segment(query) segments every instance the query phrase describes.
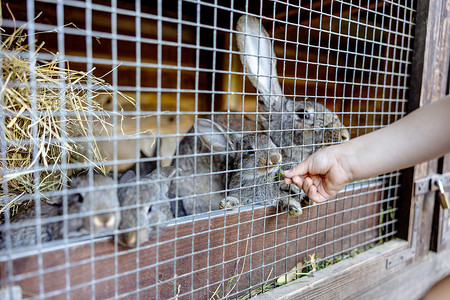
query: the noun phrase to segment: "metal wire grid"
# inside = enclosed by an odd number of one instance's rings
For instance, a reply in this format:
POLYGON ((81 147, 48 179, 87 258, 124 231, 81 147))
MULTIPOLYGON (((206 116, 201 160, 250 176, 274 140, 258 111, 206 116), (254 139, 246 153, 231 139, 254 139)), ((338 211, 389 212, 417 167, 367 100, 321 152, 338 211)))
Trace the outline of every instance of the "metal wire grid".
MULTIPOLYGON (((35 45, 35 33, 42 31, 53 31, 57 37, 57 49, 60 59, 84 65, 87 71, 100 64, 111 69, 110 78, 113 91, 136 91, 136 110, 122 112, 126 116, 146 116, 150 113, 140 109, 144 93, 155 93, 157 101, 156 114, 157 137, 181 139, 184 135, 180 129, 182 115, 207 115, 234 114, 215 112, 213 104, 210 113, 200 110, 203 95, 210 96, 213 103, 224 97, 226 105, 230 109, 230 92, 242 99, 241 109, 249 97, 259 97, 244 78, 241 91, 232 91, 231 77, 244 74, 232 68, 233 55, 239 54, 230 43, 226 48, 219 47, 218 32, 233 40, 235 22, 241 13, 261 17, 270 33, 279 28, 285 28, 284 35, 270 35, 275 44, 279 63, 284 71, 278 75, 284 94, 290 97, 307 96, 330 106, 341 118, 354 137, 382 127, 403 116, 407 94, 412 42, 414 3, 399 4, 386 1, 379 1, 355 4, 341 3, 331 5, 329 13, 327 3, 311 2, 299 5, 288 4, 281 1, 259 2, 259 13, 252 10, 248 2, 245 9, 238 9, 238 0, 227 7, 212 3, 192 1, 176 1, 176 17, 166 12, 162 1, 158 1, 151 13, 143 12, 143 5, 138 1, 129 8, 130 3, 113 1, 108 5, 84 1, 44 1, 27 1, 26 19, 14 22, 19 26, 27 22, 28 42, 31 53, 35 45), (175 93, 176 105, 174 112, 177 132, 170 134, 162 133, 163 93, 175 93), (55 6, 57 24, 44 24, 35 18, 35 7, 42 3, 55 6), (85 29, 65 26, 74 7, 85 11, 85 29), (110 41, 111 54, 109 58, 98 57, 94 52, 93 37, 110 41), (85 37, 85 51, 81 55, 69 54, 67 41, 72 36, 85 37), (135 69, 135 86, 121 85, 119 78, 121 66, 135 69), (134 60, 122 59, 119 54, 119 41, 129 41, 135 44, 134 60), (110 16, 110 31, 94 30, 94 15, 99 12, 110 16), (119 33, 119 16, 134 18, 135 35, 119 33), (156 71, 156 84, 152 86, 143 85, 142 73, 146 68, 156 71), (172 88, 165 87, 163 76, 165 70, 176 71, 176 85, 172 88), (163 50, 166 46, 176 48, 176 64, 165 63, 163 50), (145 37, 143 21, 155 21, 156 38, 145 37), (148 62, 142 49, 146 45, 156 46, 156 62, 148 62), (194 66, 184 66, 183 51, 187 47, 195 52, 194 66), (183 72, 194 72, 194 88, 185 88, 181 81, 183 72), (181 108, 184 96, 194 92, 193 111, 186 111, 181 108), (164 31, 166 24, 176 24, 176 40, 165 39, 164 31), (183 30, 186 26, 194 28, 195 36, 193 43, 184 41, 183 30), (200 37, 203 30, 214 32, 212 46, 205 45, 200 37), (213 9, 213 24, 201 23, 202 12, 207 9, 213 9), (305 67, 304 78, 286 72, 288 64, 294 64, 295 71, 305 67), (195 6, 195 15, 190 22, 183 14, 185 6, 195 6), (201 73, 210 74, 210 90, 201 85, 201 73), (201 64, 204 51, 212 54, 210 67, 201 64), (229 27, 220 27, 218 21, 222 15, 229 15, 229 27), (288 26, 296 27, 297 39, 288 40, 288 26), (223 68, 217 65, 218 56, 228 56, 228 64, 223 68), (228 76, 227 87, 222 92, 217 81, 228 76), (300 40, 298 32, 301 28, 309 33, 306 41, 300 40), (298 57, 300 47, 307 47, 306 58, 298 57), (293 21, 289 17, 292 10, 298 14, 298 21, 293 21), (337 36, 337 46, 333 48, 330 36, 337 36), (287 54, 290 47, 295 47, 295 56, 291 57, 287 54), (331 30, 333 20, 339 23, 338 30, 331 30), (319 15, 319 22, 312 24, 312 15, 319 15), (357 77, 358 71, 365 72, 369 78, 357 77), (305 11, 309 17, 305 21, 299 19, 305 11), (358 55, 367 57, 358 66, 358 55), (299 82, 305 82, 303 91, 298 90, 299 82), (327 51, 325 62, 321 60, 322 51, 327 51), (326 78, 322 77, 319 70, 325 69, 326 78), (315 34, 319 36, 317 45, 313 42, 315 34), (292 81, 294 87, 291 94, 288 87, 292 81), (336 69, 341 69, 344 74, 341 78, 336 69), (272 17, 262 14, 272 10, 272 17), (336 51, 334 63, 330 53, 336 51), (352 26, 356 26, 356 34, 352 34, 352 26), (321 35, 330 37, 322 42, 321 35), (332 86, 332 94, 328 93, 328 86, 332 86), (376 30, 382 33, 377 40, 376 30), (372 101, 374 106, 363 105, 372 101), (372 36, 368 36, 367 31, 372 30, 372 36), (359 36, 364 29, 364 37, 359 36)), ((348 188, 349 193, 327 203, 307 209, 307 216, 299 222, 287 222, 284 231, 270 229, 268 232, 258 229, 262 222, 274 217, 275 224, 286 222, 287 214, 264 211, 258 215, 252 211, 267 209, 268 204, 251 206, 252 218, 240 223, 241 216, 248 208, 238 208, 236 223, 227 223, 235 217, 222 211, 172 220, 172 236, 164 240, 160 239, 164 232, 157 233, 155 242, 127 250, 119 248, 115 239, 113 251, 102 255, 97 251, 98 239, 85 242, 88 252, 84 259, 73 262, 73 248, 62 246, 64 264, 48 267, 48 249, 38 241, 36 249, 18 255, 13 249, 3 252, 6 270, 2 270, 1 286, 35 277, 39 278, 37 294, 23 296, 74 298, 77 291, 88 289, 92 298, 97 297, 105 286, 114 290, 108 297, 122 297, 138 295, 148 292, 161 296, 168 285, 174 296, 194 298, 206 288, 211 293, 223 286, 218 296, 238 297, 261 286, 261 282, 272 279, 272 269, 278 270, 278 275, 287 274, 292 267, 310 254, 323 251, 318 262, 328 260, 395 235, 395 216, 399 173, 395 172, 374 179, 361 181, 348 188), (36 270, 16 274, 16 258, 36 254, 36 270), (59 272, 64 275, 64 288, 48 291, 46 277, 59 272), (198 234, 195 224, 205 220, 206 228, 204 238, 208 248, 198 251, 195 247, 198 234), (181 276, 189 279, 190 286, 178 285, 177 271, 182 259, 190 261, 190 269, 181 276), (91 279, 79 284, 74 284, 74 267, 84 270, 91 279), (232 276, 226 273, 225 264, 239 266, 244 259, 250 260, 247 266, 232 276), (173 265, 172 277, 159 280, 157 276, 167 263, 173 265), (136 267, 123 270, 121 258, 133 254, 136 267), (113 271, 98 276, 98 265, 108 261, 113 271), (122 279, 134 276, 134 288, 121 290, 122 279), (346 199, 351 203, 345 208, 345 214, 352 222, 339 223, 344 214, 338 208, 346 199), (146 258, 142 251, 154 249, 155 257, 153 263, 145 265, 146 258), (192 240, 190 251, 179 251, 180 239, 192 240), (161 253, 159 248, 171 244, 174 257, 165 259, 167 253, 161 253), (232 227, 236 227, 238 236, 234 240, 224 234, 232 227), (149 277, 140 274, 147 271, 156 276, 150 285, 142 282, 149 277), (216 250, 220 251, 223 258, 220 262, 210 263, 216 250), (206 264, 199 268, 194 266, 199 256, 206 256, 206 264), (256 248, 257 239, 262 239, 263 249, 247 253, 248 249, 256 248), (235 248, 236 258, 225 259, 229 247, 235 248), (194 274, 206 274, 200 286, 195 283, 194 274), (212 238, 223 231, 222 245, 218 245, 212 238), (215 217, 222 216, 224 227, 215 227, 215 217), (343 235, 339 233, 356 223, 358 227, 343 235), (251 228, 247 236, 239 237, 240 231, 247 227, 251 228), (220 281, 210 279, 214 272, 220 272, 220 281), (275 241, 280 238, 285 240, 271 246, 270 233, 275 241), (226 290, 224 286, 235 280, 234 289, 226 290), (373 189, 363 190, 375 182, 383 182, 373 189), (373 220, 372 226, 366 228, 361 221, 373 220), (262 255, 262 266, 251 259, 262 255), (377 195, 374 202, 367 202, 368 195, 377 195), (288 238, 290 232, 297 235, 293 241, 288 238), (287 246, 295 244, 295 251, 291 252, 287 246), (301 229, 306 230, 306 236, 300 236, 301 229), (379 231, 377 236, 370 235, 373 230, 379 231)), ((136 139, 135 155, 140 157, 140 140, 150 135, 140 134, 142 119, 136 118, 136 137, 121 136, 117 129, 113 131, 113 158, 109 164, 113 167, 113 176, 117 180, 119 176, 118 163, 135 163, 136 159, 118 159, 118 142, 136 139)), ((160 163, 165 156, 158 139, 156 146, 157 158, 145 158, 137 161, 160 163)), ((15 25, 11 19, 3 19, 4 28, 11 28, 15 25)), ((62 165, 64 169, 90 166, 86 164, 62 165)), ((39 59, 53 60, 52 54, 39 53, 39 59)), ((5 228, 15 228, 9 221, 9 215, 5 214, 5 228)), ((6 145, 2 144, 2 160, 5 160, 6 145)), ((119 124, 120 118, 113 114, 113 124, 119 124)), ((120 112, 118 105, 113 100, 113 111, 120 112)), ((39 202, 39 192, 29 197, 39 202)), ((39 229, 44 220, 37 218, 36 225, 39 229)), ((63 189, 58 195, 67 195, 69 190, 63 189)), ((32 90, 36 82, 31 71, 32 90)), ((317 141, 317 146, 322 146, 324 141, 317 141)), ((98 137, 99 142, 108 137, 98 137)), ((1 114, 3 124, 6 117, 1 114)), ((9 190, 4 183, 3 190, 9 190)))

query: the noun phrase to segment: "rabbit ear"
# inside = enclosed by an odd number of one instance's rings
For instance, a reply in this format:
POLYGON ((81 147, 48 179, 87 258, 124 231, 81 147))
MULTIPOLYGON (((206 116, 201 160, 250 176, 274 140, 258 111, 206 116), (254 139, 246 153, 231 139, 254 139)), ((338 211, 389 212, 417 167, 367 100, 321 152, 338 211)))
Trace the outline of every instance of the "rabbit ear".
MULTIPOLYGON (((173 166, 166 166, 168 167, 163 167, 159 169, 158 173, 158 169, 154 170, 147 178, 152 179, 157 179, 159 173, 159 178, 162 179, 168 179, 172 177, 173 177, 176 172, 176 171, 181 172, 182 170, 173 166)), ((158 191, 159 191, 159 195, 158 195, 156 200, 160 200, 168 198, 167 197, 168 191, 171 184, 171 180, 163 180, 163 181, 156 183, 155 181, 153 188, 158 191)))
POLYGON ((129 170, 122 174, 122 175, 119 180, 119 183, 126 183, 131 181, 136 178, 136 175, 134 171, 133 170, 129 170))
MULTIPOLYGON (((74 189, 87 187, 89 184, 88 176, 86 175, 79 175, 81 176, 76 176, 71 178, 71 179, 70 186, 69 184, 70 189, 74 189)), ((78 192, 80 193, 76 193, 69 196, 69 201, 72 202, 83 202, 86 195, 86 192, 78 192)))
POLYGON ((199 136, 202 141, 207 147, 213 151, 226 151, 228 145, 228 149, 234 150, 234 133, 226 133, 224 129, 218 124, 208 119, 198 119, 194 126, 195 132, 200 134, 199 136))
POLYGON ((160 169, 161 175, 166 178, 170 178, 174 175, 177 170, 181 171, 181 169, 173 166, 168 166, 160 169))
POLYGON ((240 59, 246 70, 248 77, 255 88, 260 91, 263 95, 262 99, 266 109, 275 108, 281 105, 280 101, 274 101, 272 95, 281 96, 282 90, 277 78, 276 61, 276 56, 274 52, 273 45, 267 32, 258 19, 250 16, 242 15, 238 21, 236 27, 237 31, 242 32, 236 35, 237 44, 240 52, 240 59))
POLYGON ((180 171, 182 170, 173 166, 167 166, 165 167, 161 167, 158 172, 158 169, 153 170, 150 174, 146 176, 148 178, 157 179, 159 173, 161 179, 167 178, 171 178, 175 173, 177 170, 180 171))

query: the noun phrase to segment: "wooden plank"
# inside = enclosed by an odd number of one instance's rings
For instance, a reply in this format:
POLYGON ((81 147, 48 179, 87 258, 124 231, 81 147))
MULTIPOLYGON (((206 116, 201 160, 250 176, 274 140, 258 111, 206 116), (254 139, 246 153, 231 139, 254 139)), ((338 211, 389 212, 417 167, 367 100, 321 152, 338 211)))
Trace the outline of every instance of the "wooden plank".
MULTIPOLYGON (((442 42, 440 43, 441 49, 440 53, 442 64, 440 67, 441 71, 442 81, 446 80, 446 85, 441 87, 440 90, 445 90, 444 94, 448 94, 450 89, 450 70, 449 66, 450 62, 450 9, 449 5, 446 5, 441 13, 441 21, 442 27, 439 33, 439 37, 442 42)), ((433 227, 435 229, 432 234, 432 243, 431 248, 436 251, 441 251, 449 246, 450 240, 449 210, 444 210, 436 199, 436 205, 434 210, 433 227)), ((450 154, 447 154, 439 160, 438 167, 438 173, 445 173, 450 172, 450 154)), ((447 189, 447 196, 449 194, 447 189)))
MULTIPOLYGON (((412 60, 409 99, 406 108, 406 112, 408 113, 420 107, 422 99, 421 95, 423 82, 425 79, 425 53, 427 45, 427 29, 429 9, 429 1, 418 1, 417 6, 417 10, 415 18, 415 29, 414 48, 412 60)), ((402 203, 399 207, 398 217, 399 221, 397 226, 398 230, 398 237, 412 242, 413 238, 417 241, 417 234, 414 230, 414 227, 419 225, 414 223, 415 203, 422 204, 424 199, 413 196, 413 184, 414 180, 426 176, 426 172, 415 175, 415 167, 402 170, 401 183, 401 188, 399 192, 399 196, 402 203), (414 237, 412 235, 414 232, 414 237)))
POLYGON ((287 218, 286 213, 276 213, 274 206, 249 208, 236 212, 226 213, 222 211, 192 221, 186 220, 171 225, 157 237, 152 238, 138 249, 130 249, 115 245, 110 238, 47 249, 40 254, 22 256, 18 254, 11 258, 12 272, 7 269, 7 257, 0 258, 0 281, 22 286, 25 295, 39 295, 40 282, 43 286, 43 294, 65 299, 65 288, 69 289, 71 297, 80 298, 90 297, 91 293, 100 298, 107 298, 119 295, 136 295, 138 289, 139 296, 146 299, 157 297, 163 299, 175 297, 200 299, 209 298, 217 291, 219 297, 242 294, 258 284, 286 273, 299 262, 314 253, 317 258, 331 257, 334 253, 347 252, 352 248, 375 240, 379 233, 381 201, 383 194, 382 184, 378 184, 345 191, 340 194, 338 200, 305 208, 303 215, 297 218, 287 218))
MULTIPOLYGON (((445 95, 448 83, 447 78, 450 53, 449 38, 450 40, 450 16, 447 1, 442 0, 440 1, 419 1, 418 6, 416 33, 417 38, 426 33, 426 40, 421 39, 417 41, 417 48, 423 51, 423 65, 421 78, 415 81, 412 80, 411 89, 411 98, 417 97, 416 91, 420 87, 420 104, 421 106, 436 100, 445 95), (424 14, 428 8, 428 14, 424 14)), ((419 196, 415 196, 414 202, 422 208, 420 215, 420 222, 417 235, 418 247, 416 253, 418 257, 427 255, 432 240, 433 224, 433 216, 435 209, 436 198, 434 192, 419 196)), ((429 162, 417 165, 414 172, 414 180, 419 179, 438 171, 437 159, 429 162)), ((412 61, 416 63, 416 68, 420 68, 420 50, 412 61)))
POLYGON ((338 263, 315 273, 313 277, 304 277, 288 285, 276 289, 256 297, 257 300, 274 299, 382 299, 419 299, 431 286, 450 273, 450 249, 437 253, 430 252, 427 256, 412 264, 403 264, 391 269, 386 269, 386 260, 393 256, 410 251, 408 243, 404 241, 394 240, 370 250, 355 257, 338 263))
MULTIPOLYGON (((434 251, 441 251, 449 246, 450 238, 449 210, 442 207, 438 199, 438 191, 436 191, 436 199, 433 217, 433 231, 431 237, 431 242, 430 249, 434 251)), ((448 154, 438 160, 438 173, 442 174, 450 172, 450 155, 448 154)), ((449 188, 448 187, 444 189, 449 196, 449 188)))
MULTIPOLYGON (((400 300, 421 299, 428 290, 437 282, 449 274, 450 274, 450 249, 448 249, 439 253, 429 252, 427 256, 415 263, 390 276, 387 274, 384 280, 371 289, 359 295, 354 299, 393 299, 400 300)), ((429 298, 432 299, 448 299, 448 294, 443 298, 429 298)))
MULTIPOLYGON (((400 266, 389 271, 386 270, 386 260, 394 255, 398 255, 404 251, 409 251, 407 242, 398 240, 394 240, 382 245, 376 247, 354 257, 337 263, 317 272, 311 277, 303 277, 285 286, 280 287, 256 297, 259 300, 280 299, 278 300, 293 299, 349 299, 357 292, 377 284, 377 283, 385 278, 390 273, 398 272, 400 266)), ((374 299, 372 296, 364 299, 374 299)), ((384 298, 387 299, 397 299, 395 298, 384 298)), ((401 264, 401 269, 405 266, 401 264)))
MULTIPOLYGON (((448 23, 447 17, 443 17, 448 13, 442 12, 446 1, 419 1, 417 5, 414 50, 411 77, 411 81, 407 111, 409 112, 438 99, 444 95, 445 87, 447 82, 442 83, 442 68, 448 67, 448 42, 446 35, 442 35, 442 27, 447 28, 448 24, 443 26, 442 22, 448 23)), ((399 205, 399 222, 398 227, 399 237, 408 239, 415 246, 417 241, 417 258, 426 255, 430 247, 433 218, 435 194, 431 193, 415 196, 412 201, 407 201, 412 193, 412 182, 437 171, 437 160, 429 161, 403 171, 401 197, 403 205, 399 205), (412 217, 416 208, 419 209, 418 222, 414 222, 412 217)))

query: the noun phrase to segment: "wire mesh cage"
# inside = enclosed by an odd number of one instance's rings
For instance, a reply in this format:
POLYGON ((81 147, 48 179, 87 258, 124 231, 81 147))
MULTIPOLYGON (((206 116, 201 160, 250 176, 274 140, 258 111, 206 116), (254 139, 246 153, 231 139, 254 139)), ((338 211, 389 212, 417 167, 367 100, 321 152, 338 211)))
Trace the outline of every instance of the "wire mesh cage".
POLYGON ((5 298, 191 298, 247 298, 291 281, 391 239, 396 233, 396 216, 400 171, 351 183, 334 200, 313 205, 301 190, 283 183, 282 173, 319 149, 377 130, 401 118, 406 110, 414 35, 415 2, 411 1, 299 1, 187 1, 85 1, 29 0, 25 2, 2 2, 1 97, 1 156, 0 295, 5 298))

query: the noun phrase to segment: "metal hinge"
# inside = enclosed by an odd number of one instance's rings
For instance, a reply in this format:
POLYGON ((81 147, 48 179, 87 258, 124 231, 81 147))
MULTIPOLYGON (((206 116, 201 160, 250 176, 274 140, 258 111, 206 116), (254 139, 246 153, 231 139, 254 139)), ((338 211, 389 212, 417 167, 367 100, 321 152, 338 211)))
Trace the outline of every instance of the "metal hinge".
POLYGON ((438 186, 439 179, 442 183, 443 187, 450 187, 450 172, 442 174, 431 174, 424 178, 416 180, 415 183, 415 195, 420 195, 425 193, 439 190, 439 184, 438 186))

